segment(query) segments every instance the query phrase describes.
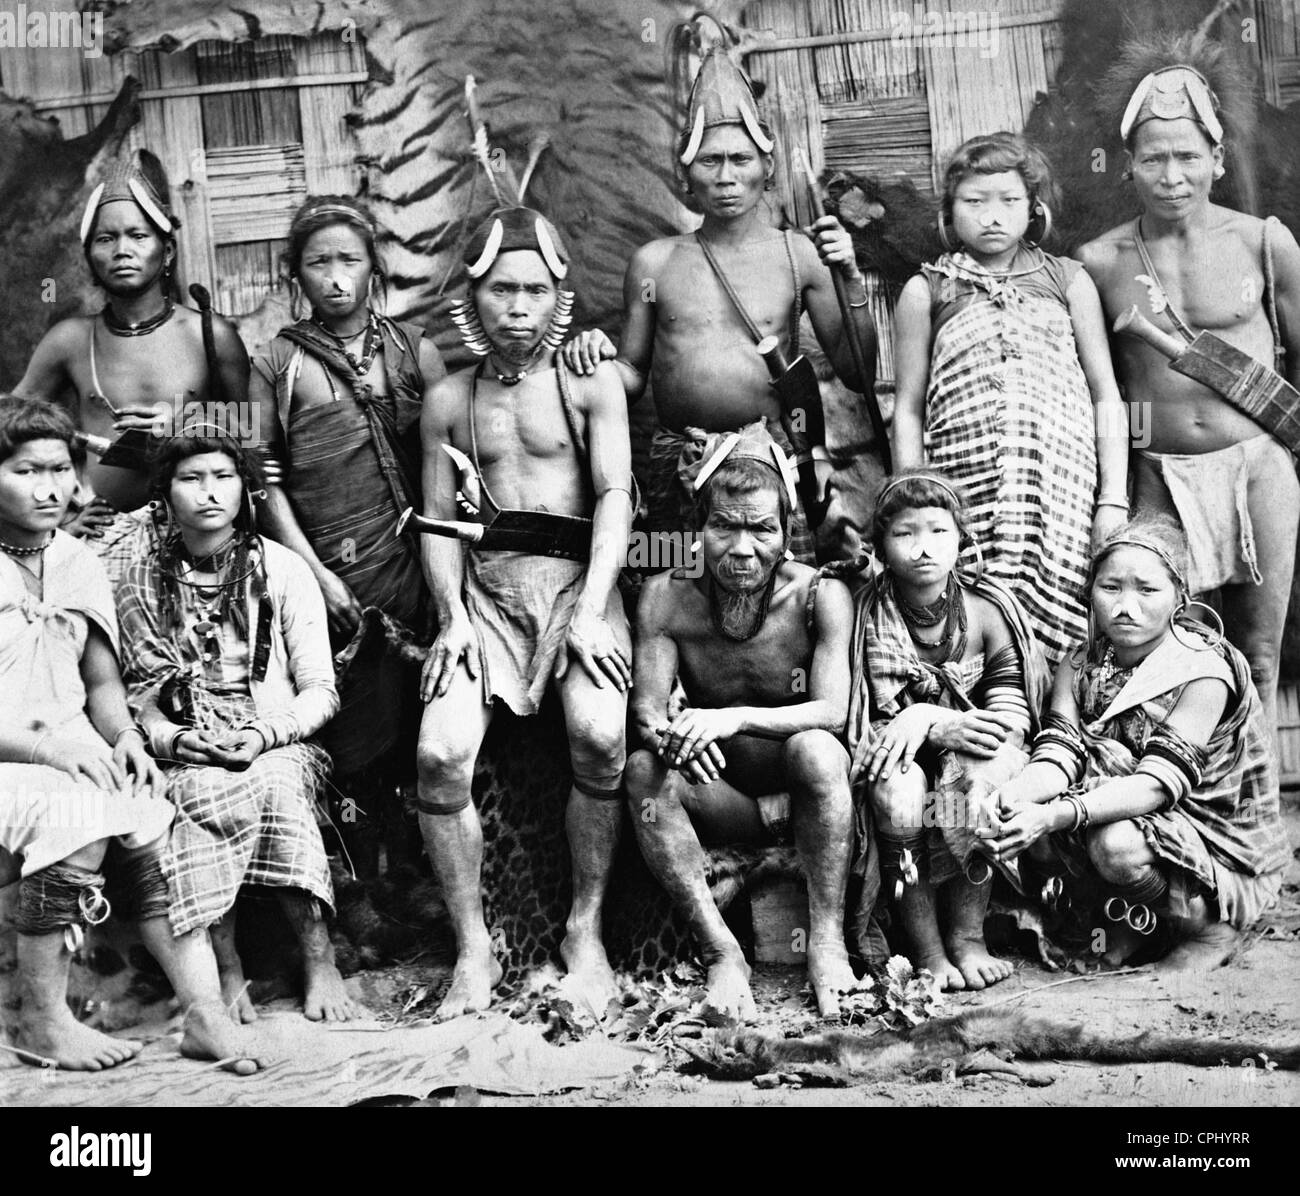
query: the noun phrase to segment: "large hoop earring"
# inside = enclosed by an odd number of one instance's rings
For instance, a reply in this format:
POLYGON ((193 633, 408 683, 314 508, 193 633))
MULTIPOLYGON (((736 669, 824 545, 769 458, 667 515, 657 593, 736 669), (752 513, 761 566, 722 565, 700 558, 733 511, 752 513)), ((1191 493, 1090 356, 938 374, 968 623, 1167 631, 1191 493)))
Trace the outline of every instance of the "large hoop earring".
POLYGON ((936 225, 939 239, 944 249, 950 252, 954 249, 955 237, 942 206, 937 214, 936 225))
POLYGON ((1026 242, 1032 246, 1038 246, 1050 236, 1052 227, 1052 216, 1050 207, 1044 202, 1040 200, 1036 203, 1031 221, 1026 230, 1025 237, 1026 242))
POLYGON ((967 532, 965 536, 966 548, 974 547, 976 561, 973 573, 963 577, 959 570, 955 568, 954 572, 959 583, 967 588, 978 583, 983 578, 985 570, 985 563, 979 542, 967 532))
POLYGON ((386 300, 387 296, 386 287, 382 274, 377 270, 372 270, 367 291, 367 305, 372 313, 386 315, 386 300), (384 309, 380 312, 381 302, 384 309))
POLYGON ((1208 651, 1220 648, 1226 637, 1226 631, 1221 617, 1217 611, 1206 603, 1199 600, 1184 600, 1175 611, 1171 619, 1170 631, 1176 640, 1185 647, 1194 651, 1208 651), (1202 620, 1191 618, 1187 613, 1191 607, 1201 607, 1213 618, 1215 637, 1211 642, 1203 642, 1199 646, 1179 633, 1180 619, 1185 619, 1190 626, 1183 625, 1183 632, 1195 631, 1201 626, 1205 626, 1202 620))
POLYGON ((150 500, 147 505, 157 538, 159 544, 166 544, 170 542, 172 532, 175 530, 175 521, 170 505, 165 498, 157 497, 150 500))

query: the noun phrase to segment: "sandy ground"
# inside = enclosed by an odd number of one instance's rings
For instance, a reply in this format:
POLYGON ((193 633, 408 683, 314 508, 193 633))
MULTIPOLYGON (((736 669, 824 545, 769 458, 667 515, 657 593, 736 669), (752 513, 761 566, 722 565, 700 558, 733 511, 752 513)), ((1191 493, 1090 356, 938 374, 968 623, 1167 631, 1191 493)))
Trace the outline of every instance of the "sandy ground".
MULTIPOLYGON (((670 1051, 661 1070, 550 1096, 501 1096, 486 1092, 433 1092, 426 1103, 550 1106, 979 1106, 1282 1107, 1300 1104, 1300 1073, 1250 1067, 1044 1062, 1023 1065, 1044 1087, 1032 1087, 1005 1077, 976 1075, 925 1082, 904 1078, 843 1089, 760 1088, 749 1082, 715 1082, 675 1072, 670 1051)), ((1253 935, 1230 966, 1201 974, 1166 974, 1144 969, 1129 973, 1079 976, 1050 972, 1037 963, 1020 959, 1014 976, 988 992, 945 997, 942 1012, 953 1013, 974 1005, 998 1005, 1064 1021, 1082 1022, 1099 1035, 1123 1036, 1149 1029, 1192 1037, 1258 1041, 1266 1045, 1300 1045, 1300 864, 1293 861, 1285 886, 1283 915, 1265 935, 1253 935)), ((348 985, 390 1030, 425 1028, 447 970, 416 962, 352 976, 348 985)), ((187 1103, 204 1103, 199 1065, 176 1060, 174 1018, 169 1026, 163 1017, 141 1059, 132 1065, 135 1093, 150 1092, 147 1103, 167 1104, 170 1084, 181 1084, 187 1103)), ((31 1086, 39 1074, 0 1054, 0 1103, 94 1103, 107 1092, 102 1078, 46 1072, 38 1090, 31 1086)), ((761 1012, 761 1027, 777 1033, 815 1029, 799 968, 766 967, 755 972, 755 989, 761 1012)), ((282 997, 263 1006, 268 1027, 283 1026, 295 1080, 310 1084, 311 1034, 327 1034, 293 1014, 294 1001, 282 997)), ((333 1079, 321 1087, 321 1103, 349 1103, 348 1089, 333 1079)), ((1300 802, 1290 799, 1286 815, 1292 844, 1300 843, 1300 802)), ((275 1090, 262 1088, 268 1073, 248 1103, 275 1101, 275 1090)), ((408 1085, 405 1095, 376 1103, 410 1105, 414 1100, 408 1085)), ((222 1085, 224 1104, 232 1093, 222 1085)))
MULTIPOLYGON (((480 1095, 484 1105, 751 1106, 1098 1106, 1282 1107, 1300 1105, 1300 1073, 1256 1068, 1198 1067, 1171 1063, 1114 1065, 1085 1062, 1045 1062, 1024 1065, 1026 1070, 1049 1085, 1034 1088, 1008 1078, 979 1075, 924 1082, 908 1079, 847 1089, 760 1089, 750 1082, 715 1082, 665 1069, 654 1076, 555 1096, 528 1098, 480 1095)), ((1121 1036, 1149 1029, 1201 1038, 1251 1039, 1276 1044, 1300 1045, 1300 938, 1293 927, 1289 938, 1253 937, 1229 966, 1206 973, 1170 974, 1143 968, 1134 973, 1076 977, 1050 972, 1038 963, 1020 959, 1015 975, 987 992, 950 995, 943 1001, 946 1014, 996 1002, 1047 1017, 1083 1022, 1099 1034, 1121 1036)), ((779 1033, 792 1011, 807 1008, 801 968, 767 967, 755 972, 755 990, 766 1026, 779 1033)), ((1290 794, 1284 809, 1291 843, 1300 846, 1300 795, 1290 794)), ((1293 913, 1300 902, 1300 862, 1292 861, 1283 898, 1293 913)), ((381 999, 389 981, 373 975, 362 982, 372 1000, 381 999)))

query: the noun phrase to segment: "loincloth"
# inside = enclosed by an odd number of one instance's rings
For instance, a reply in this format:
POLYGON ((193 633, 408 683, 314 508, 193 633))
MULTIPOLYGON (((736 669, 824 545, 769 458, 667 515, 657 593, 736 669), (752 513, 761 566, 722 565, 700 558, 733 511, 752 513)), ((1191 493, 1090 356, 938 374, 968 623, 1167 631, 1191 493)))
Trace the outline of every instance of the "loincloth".
MULTIPOLYGON (((560 653, 565 651, 568 629, 585 580, 587 563, 514 552, 468 551, 465 558, 465 603, 479 642, 483 701, 502 700, 514 713, 525 716, 537 713, 560 653)), ((604 615, 625 649, 630 653, 630 633, 619 593, 615 587, 608 600, 604 615)))
MULTIPOLYGON (((683 477, 684 467, 695 464, 701 458, 707 433, 697 428, 689 428, 684 434, 656 426, 649 448, 649 473, 643 495, 647 508, 646 531, 652 533, 677 533, 697 530, 695 495, 692 484, 683 477)), ((797 502, 792 509, 789 547, 794 559, 809 565, 816 565, 815 543, 801 505, 797 502)), ((778 419, 773 418, 766 421, 769 433, 788 455, 794 451, 778 419)))
POLYGON ((1257 558, 1253 527, 1248 504, 1248 491, 1251 480, 1268 478, 1282 457, 1291 468, 1285 450, 1269 435, 1263 434, 1223 449, 1203 454, 1160 454, 1142 450, 1140 457, 1163 483, 1169 494, 1170 501, 1188 539, 1192 564, 1189 584, 1192 594, 1205 593, 1226 584, 1262 584, 1257 558))

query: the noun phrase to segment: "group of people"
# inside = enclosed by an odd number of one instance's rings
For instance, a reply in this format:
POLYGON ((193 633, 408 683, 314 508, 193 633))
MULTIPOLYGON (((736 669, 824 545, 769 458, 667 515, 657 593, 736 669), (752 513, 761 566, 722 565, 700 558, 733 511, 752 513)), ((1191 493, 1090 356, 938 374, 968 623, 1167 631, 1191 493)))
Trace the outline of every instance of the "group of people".
POLYGON ((327 926, 333 891, 318 818, 328 775, 344 799, 372 808, 412 764, 420 831, 456 935, 457 963, 439 1017, 487 1009, 502 972, 484 918, 480 875, 485 845, 470 783, 494 711, 533 715, 552 686, 563 707, 573 781, 565 813, 574 892, 560 954, 576 988, 598 1010, 618 991, 602 938, 602 908, 624 827, 696 935, 714 1008, 742 1019, 755 1012, 744 952, 710 897, 704 849, 719 843, 794 841, 808 882, 808 981, 824 1017, 857 985, 850 952, 870 959, 888 929, 944 989, 985 988, 1012 971, 986 948, 982 926, 996 876, 1030 900, 1094 910, 1110 963, 1162 953, 1177 966, 1216 966, 1277 895, 1286 858, 1270 725, 1300 499, 1288 451, 1232 405, 1135 341, 1111 358, 1104 322, 1134 304, 1177 332, 1208 327, 1269 364, 1300 322, 1300 250, 1289 232, 1209 202, 1226 136, 1214 90, 1193 63, 1164 62, 1136 82, 1121 126, 1141 216, 1083 248, 1081 264, 1042 251, 1056 199, 1046 159, 1012 133, 973 138, 951 158, 939 218, 951 250, 908 283, 898 303, 894 474, 864 517, 871 558, 816 567, 791 439, 756 343, 774 336, 793 360, 803 312, 842 382, 866 394, 875 338, 851 238, 833 215, 792 236, 761 219, 776 148, 743 76, 718 52, 705 58, 678 149, 679 176, 704 219, 696 233, 652 241, 630 259, 620 343, 593 329, 571 336, 570 255, 555 225, 521 202, 492 212, 464 247, 468 294, 452 316, 477 364, 450 376, 419 327, 385 317, 376 226, 363 204, 337 195, 309 198, 292 219, 286 261, 303 314, 251 365, 230 322, 174 300, 175 227, 161 189, 133 170, 92 193, 81 235, 105 310, 54 326, 0 416, 0 882, 17 881, 21 1054, 71 1068, 109 1068, 139 1048, 76 1023, 65 1003, 69 952, 108 911, 135 919, 187 1012, 183 1050, 246 1073, 259 1066, 233 920, 241 885, 273 887, 302 948, 306 1016, 345 1020, 358 1012, 335 967, 327 926), (656 403, 643 529, 692 537, 692 564, 646 577, 633 599, 618 586, 638 505, 626 409, 649 385, 656 403), (1229 635, 1192 616, 1194 596, 1218 586, 1229 635), (1150 442, 1133 451, 1128 411, 1149 407, 1150 442), (257 434, 213 416, 223 405, 257 412, 257 434), (141 430, 152 435, 147 461, 113 454, 141 430))

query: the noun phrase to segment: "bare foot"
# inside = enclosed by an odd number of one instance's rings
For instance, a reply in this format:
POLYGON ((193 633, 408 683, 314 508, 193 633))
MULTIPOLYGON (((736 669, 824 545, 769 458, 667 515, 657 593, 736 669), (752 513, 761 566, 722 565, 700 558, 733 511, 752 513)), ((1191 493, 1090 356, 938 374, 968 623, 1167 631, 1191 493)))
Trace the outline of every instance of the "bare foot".
POLYGON ((596 1018, 603 1016, 611 1000, 616 1000, 618 996, 617 982, 599 937, 588 933, 569 931, 559 948, 567 971, 565 987, 571 996, 589 1007, 596 1018))
POLYGON ((1171 971, 1208 970, 1222 966, 1230 958, 1237 946, 1240 937, 1237 931, 1225 923, 1216 921, 1201 925, 1185 937, 1156 965, 1158 970, 1171 971))
POLYGON ((369 1010, 350 996, 332 958, 315 960, 308 958, 304 960, 304 1015, 311 1021, 343 1021, 370 1016, 369 1010))
POLYGON ((194 1059, 220 1061, 224 1070, 240 1075, 252 1074, 265 1064, 256 1051, 252 1032, 233 1022, 226 1005, 215 1001, 195 1004, 186 1012, 180 1050, 183 1056, 194 1059))
POLYGON ((229 1017, 234 1021, 241 1024, 249 1024, 257 1020, 258 1014, 249 994, 249 985, 239 965, 232 969, 219 971, 222 997, 229 1017))
POLYGON ((750 968, 741 955, 733 955, 729 953, 708 966, 706 985, 706 1006, 720 1014, 743 1022, 756 1020, 757 1012, 749 982, 750 968))
POLYGON ((434 1021, 446 1021, 467 1013, 485 1010, 490 1006, 492 991, 500 981, 503 969, 491 950, 490 944, 486 940, 481 948, 465 948, 460 951, 449 990, 434 1015, 434 1021))
POLYGON ((943 951, 922 955, 913 962, 917 970, 926 969, 930 971, 937 983, 939 991, 943 992, 964 990, 967 986, 962 972, 952 963, 943 951))
POLYGON ((842 941, 829 942, 825 943, 810 941, 808 951, 808 978, 821 1018, 839 1018, 841 1011, 838 997, 858 989, 858 982, 849 963, 847 952, 842 941))
POLYGON ((77 1021, 65 1006, 59 1006, 47 1015, 21 1015, 13 1041, 25 1063, 41 1065, 44 1060, 52 1060, 61 1069, 95 1071, 114 1067, 134 1057, 142 1048, 141 1042, 110 1037, 77 1021))
POLYGON ((967 989, 979 990, 997 983, 1012 975, 1015 967, 1011 962, 993 957, 988 951, 982 938, 953 937, 946 940, 947 955, 960 972, 967 989))

